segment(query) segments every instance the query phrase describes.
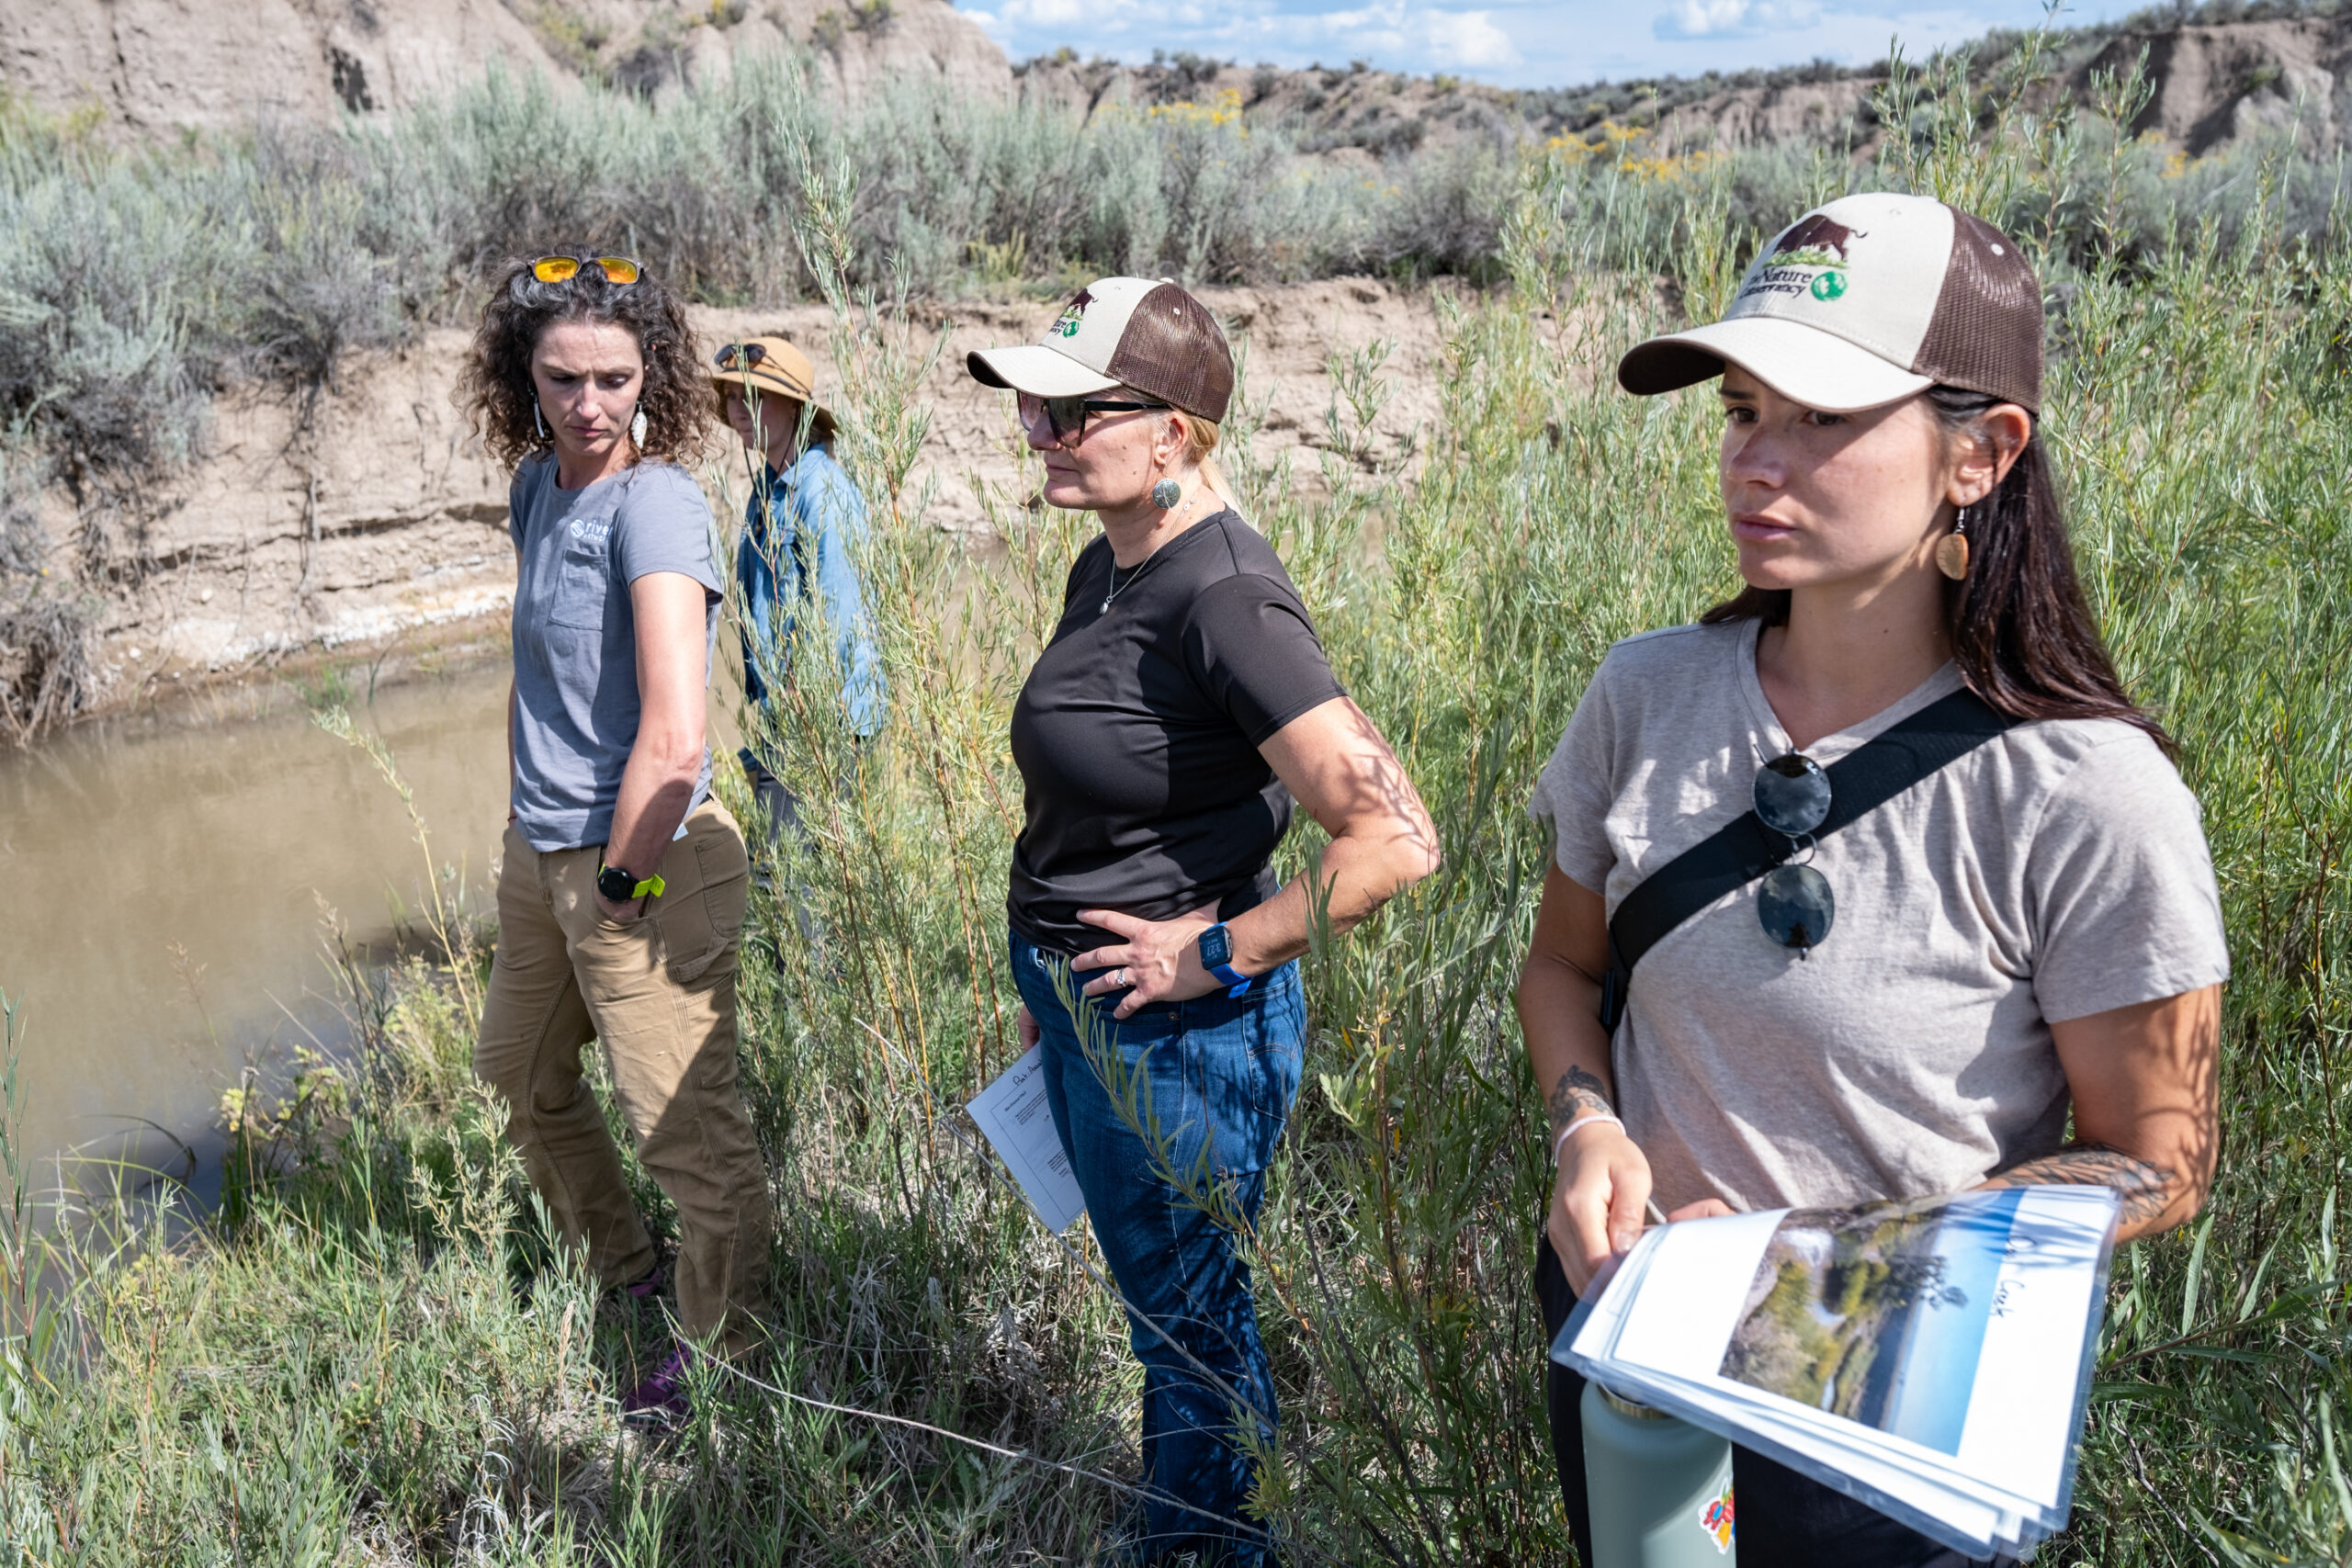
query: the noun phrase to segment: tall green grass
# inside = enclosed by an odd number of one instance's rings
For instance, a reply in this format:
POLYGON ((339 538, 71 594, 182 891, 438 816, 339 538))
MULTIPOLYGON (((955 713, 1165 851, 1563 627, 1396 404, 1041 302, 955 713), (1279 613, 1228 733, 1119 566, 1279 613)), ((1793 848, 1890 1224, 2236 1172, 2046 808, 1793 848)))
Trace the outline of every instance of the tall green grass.
MULTIPOLYGON (((808 822, 755 912, 744 958, 746 1076, 780 1203, 772 1348, 741 1373, 709 1372, 692 1428, 662 1447, 620 1433, 610 1402, 662 1342, 660 1322, 598 1304, 556 1253, 466 1066, 471 1033, 453 965, 342 964, 363 1048, 349 1066, 311 1076, 281 1115, 241 1114, 224 1206, 184 1237, 130 1208, 0 1235, 0 1562, 1090 1562, 1129 1499, 1136 1383, 1117 1312, 1081 1228, 1066 1247, 1037 1227, 957 1108, 1014 1055, 1000 895, 1021 795, 1002 741, 1011 694, 1052 624, 1083 520, 998 501, 999 552, 975 558, 922 524, 921 376, 939 348, 903 294, 871 293, 855 164, 780 129, 805 197, 788 236, 814 287, 835 305, 847 459, 874 503, 869 580, 895 705, 887 737, 861 750, 828 701, 820 647, 764 730, 808 822)), ((1251 440, 1267 407, 1245 384, 1228 464, 1312 607, 1344 682, 1397 746, 1445 836, 1445 869, 1363 929, 1308 958, 1309 1072, 1250 1250, 1287 1420, 1254 1509, 1302 1563, 1568 1562, 1543 1424, 1532 1239, 1546 1189, 1540 1111, 1508 1003, 1544 852, 1522 800, 1609 642, 1691 615, 1734 585, 1715 490, 1711 399, 1622 397, 1610 370, 1639 334, 1720 307, 1756 242, 1731 161, 1660 177, 1558 158, 1529 168, 1501 220, 1508 291, 1435 298, 1450 346, 1416 481, 1358 461, 1390 382, 1378 350, 1337 357, 1325 485, 1307 500, 1251 440)), ((2055 125, 1923 89, 1909 138, 1875 168, 1793 167, 1804 196, 1891 181, 2001 212, 2033 249, 2058 301, 2048 420, 2090 590, 2127 677, 2178 736, 2219 864, 2237 970, 2227 998, 2222 1171, 2204 1218, 2119 1260, 2071 1530, 2047 1560, 2103 1566, 2343 1562, 2352 1551, 2352 1501, 2338 1428, 2352 1394, 2342 1220, 2347 970, 2352 434, 2340 408, 2352 290, 2341 209, 2315 233, 2284 209, 2284 164, 2256 164, 2248 205, 2228 227, 2183 209, 2157 251, 2103 220, 2132 170, 2097 122, 2055 125)), ((1317 844, 1305 824, 1283 852, 1295 868, 1317 844)))

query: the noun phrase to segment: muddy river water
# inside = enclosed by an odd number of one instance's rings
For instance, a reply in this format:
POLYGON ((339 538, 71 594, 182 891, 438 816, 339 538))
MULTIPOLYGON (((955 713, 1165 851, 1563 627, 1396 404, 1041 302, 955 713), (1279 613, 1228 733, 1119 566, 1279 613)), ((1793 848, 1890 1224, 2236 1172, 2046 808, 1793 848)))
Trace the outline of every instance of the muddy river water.
MULTIPOLYGON (((280 1070, 298 1045, 335 1046, 346 1034, 322 946, 321 899, 338 911, 352 938, 385 952, 400 910, 422 908, 427 876, 406 809, 363 753, 318 729, 295 694, 230 716, 94 723, 0 758, 0 987, 17 1007, 22 1121, 18 1147, 33 1157, 39 1187, 91 1185, 91 1159, 124 1156, 185 1173, 189 1153, 217 1147, 217 1105, 247 1066, 280 1070)), ((351 711, 388 743, 432 835, 435 860, 462 864, 476 899, 485 899, 505 810, 504 662, 493 660, 379 690, 369 701, 362 671, 351 711)))

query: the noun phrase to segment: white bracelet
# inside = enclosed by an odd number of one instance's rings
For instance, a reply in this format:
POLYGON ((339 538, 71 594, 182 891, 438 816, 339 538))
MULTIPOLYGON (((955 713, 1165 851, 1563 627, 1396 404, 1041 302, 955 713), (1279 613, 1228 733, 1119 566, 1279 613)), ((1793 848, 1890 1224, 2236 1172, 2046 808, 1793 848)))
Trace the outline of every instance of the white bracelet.
POLYGON ((1618 1116, 1604 1112, 1596 1112, 1578 1116, 1566 1124, 1554 1137, 1551 1147, 1551 1159, 1555 1166, 1561 1150, 1569 1137, 1586 1126, 1598 1123, 1608 1123, 1623 1129, 1623 1123, 1618 1116))

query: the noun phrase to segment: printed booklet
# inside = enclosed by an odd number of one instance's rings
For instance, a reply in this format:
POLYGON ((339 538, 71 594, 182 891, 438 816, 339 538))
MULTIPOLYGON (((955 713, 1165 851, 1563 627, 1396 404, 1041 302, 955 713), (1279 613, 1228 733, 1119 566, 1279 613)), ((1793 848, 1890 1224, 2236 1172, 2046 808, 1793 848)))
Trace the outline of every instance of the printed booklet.
POLYGON ((1989 1190, 1855 1210, 1789 1209, 1666 1224, 1648 1229, 1592 1301, 1580 1305, 1552 1347, 1554 1358, 1623 1397, 1666 1411, 1786 1464, 1973 1558, 2002 1551, 2021 1556, 2065 1523, 2119 1204, 2106 1188, 2058 1186, 1989 1190))

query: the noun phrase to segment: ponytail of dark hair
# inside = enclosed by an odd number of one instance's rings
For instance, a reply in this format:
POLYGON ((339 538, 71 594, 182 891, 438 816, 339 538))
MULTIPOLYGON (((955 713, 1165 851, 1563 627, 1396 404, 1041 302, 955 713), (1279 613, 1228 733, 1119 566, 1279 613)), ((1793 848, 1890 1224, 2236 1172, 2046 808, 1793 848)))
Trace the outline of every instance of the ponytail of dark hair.
MULTIPOLYGON (((2015 719, 2111 718, 2135 725, 2171 754, 2175 745, 2160 725, 2132 701, 2117 673, 2080 587, 2060 500, 2038 427, 1992 495, 1968 509, 1969 571, 1964 581, 1945 583, 1945 611, 1954 658, 1965 685, 1996 710, 2015 719)), ((1974 435, 1983 414, 2002 400, 1984 394, 1937 385, 1923 394, 1949 436, 1960 440, 1974 435)), ((1705 626, 1752 618, 1770 627, 1788 623, 1791 592, 1749 587, 1700 616, 1705 626)))

